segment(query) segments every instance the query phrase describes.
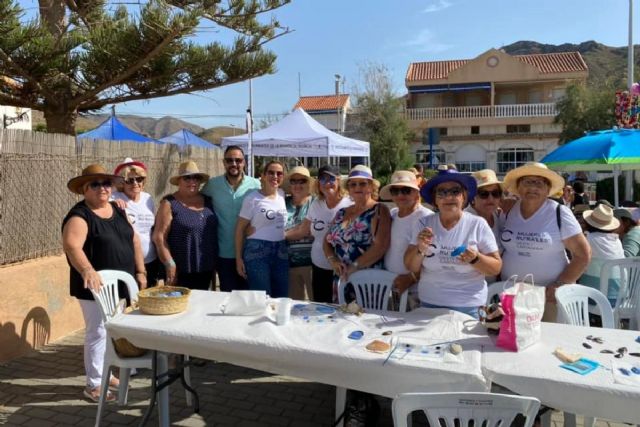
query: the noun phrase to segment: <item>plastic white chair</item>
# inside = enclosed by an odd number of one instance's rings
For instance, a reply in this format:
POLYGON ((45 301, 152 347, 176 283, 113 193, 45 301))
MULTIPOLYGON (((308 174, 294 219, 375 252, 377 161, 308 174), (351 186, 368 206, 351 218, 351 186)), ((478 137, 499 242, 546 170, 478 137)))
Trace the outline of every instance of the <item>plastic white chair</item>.
MULTIPOLYGON (((345 281, 341 281, 338 288, 338 298, 340 304, 344 304, 344 289, 349 282, 353 285, 356 296, 356 301, 359 306, 368 309, 385 311, 388 310, 390 300, 392 296, 393 282, 397 275, 386 270, 376 269, 364 269, 354 273, 345 281)), ((408 292, 406 290, 401 296, 399 306, 399 312, 406 313, 408 292)))
MULTIPOLYGON (((139 357, 123 358, 116 353, 110 334, 107 330, 106 348, 101 385, 101 391, 95 425, 99 426, 106 396, 112 367, 119 367, 120 373, 118 395, 118 404, 123 405, 127 404, 128 386, 131 369, 136 368, 152 369, 152 352, 139 357)), ((124 282, 127 286, 131 302, 137 301, 138 286, 133 276, 123 271, 111 270, 102 270, 97 273, 101 276, 103 285, 99 292, 91 290, 95 300, 100 308, 103 320, 105 324, 118 313, 120 299, 118 289, 118 280, 124 282)), ((159 397, 163 404, 158 404, 159 417, 164 426, 169 424, 168 410, 169 406, 168 387, 159 392, 159 397)), ((158 372, 167 372, 168 364, 166 354, 158 353, 158 372)))
POLYGON ((600 278, 600 290, 604 295, 608 295, 608 288, 609 280, 615 268, 620 270, 620 287, 613 312, 614 317, 615 327, 619 328, 622 319, 629 319, 629 329, 636 330, 640 327, 640 257, 627 258, 607 261, 602 266, 600 278))
POLYGON ((562 323, 580 326, 590 326, 589 319, 589 300, 594 300, 602 318, 602 326, 605 328, 614 328, 614 316, 609 302, 605 295, 596 289, 578 284, 569 284, 561 286, 557 289, 555 295, 558 306, 559 322, 562 323))
POLYGON ((532 427, 541 402, 536 398, 520 396, 488 393, 451 392, 449 393, 412 393, 400 394, 393 400, 392 407, 393 418, 395 427, 407 427, 412 413, 420 410, 424 412, 431 426, 452 426, 456 425, 469 426, 469 421, 473 420, 473 425, 490 427, 511 425, 515 417, 520 414, 525 417, 524 427, 532 427))
POLYGON ((496 296, 498 297, 496 302, 500 302, 499 295, 505 291, 505 290, 514 285, 515 282, 512 280, 507 281, 502 281, 491 283, 493 284, 488 285, 487 296, 486 304, 489 305, 493 303, 496 296))

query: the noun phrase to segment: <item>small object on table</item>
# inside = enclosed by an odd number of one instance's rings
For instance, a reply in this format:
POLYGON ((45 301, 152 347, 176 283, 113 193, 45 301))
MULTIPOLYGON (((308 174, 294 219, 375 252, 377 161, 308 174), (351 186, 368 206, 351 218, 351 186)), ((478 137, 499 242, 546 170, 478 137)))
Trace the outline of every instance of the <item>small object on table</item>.
POLYGON ((605 349, 603 350, 599 353, 608 354, 613 354, 615 353, 611 350, 605 349))
POLYGON ((601 365, 597 362, 584 358, 582 358, 577 361, 570 363, 563 363, 560 367, 577 373, 581 375, 585 375, 591 372, 599 367, 601 365))
POLYGON ((390 331, 385 331, 381 334, 384 336, 387 336, 392 334, 394 332, 390 331))
POLYGON ((457 355, 461 353, 463 349, 461 345, 457 343, 452 343, 449 348, 449 350, 452 354, 457 355))
POLYGON ((640 375, 640 368, 634 366, 634 367, 631 368, 631 370, 634 374, 639 375, 640 375))
POLYGON ((553 354, 557 357, 562 361, 566 363, 572 363, 576 362, 581 359, 581 355, 577 354, 572 354, 568 353, 561 348, 559 347, 557 348, 556 348, 553 354))
POLYGON ((630 356, 639 357, 640 357, 640 353, 636 352, 631 352, 633 353, 629 353, 630 356))
POLYGON ((277 325, 284 325, 289 322, 290 318, 291 311, 292 305, 292 298, 278 298, 278 305, 276 313, 276 321, 277 325))
POLYGON ((366 345, 366 350, 376 353, 384 353, 388 352, 391 348, 390 344, 383 341, 378 340, 374 340, 366 345))
POLYGON ((354 340, 358 340, 362 338, 364 334, 363 331, 357 330, 356 331, 352 331, 348 336, 348 338, 354 340))
POLYGON ((460 256, 461 254, 465 252, 467 248, 466 245, 462 245, 457 247, 451 252, 451 256, 454 257, 460 256))
POLYGON ((583 347, 588 349, 592 349, 592 346, 591 345, 587 343, 583 343, 582 345, 583 347))
POLYGON ((639 343, 640 343, 640 336, 636 337, 635 341, 639 343))
POLYGON ((619 370, 622 374, 626 376, 630 376, 630 372, 627 369, 623 368, 619 368, 619 370))
POLYGON ((360 315, 364 312, 363 308, 358 305, 355 301, 352 301, 352 302, 348 304, 344 304, 340 306, 340 310, 346 313, 360 315))

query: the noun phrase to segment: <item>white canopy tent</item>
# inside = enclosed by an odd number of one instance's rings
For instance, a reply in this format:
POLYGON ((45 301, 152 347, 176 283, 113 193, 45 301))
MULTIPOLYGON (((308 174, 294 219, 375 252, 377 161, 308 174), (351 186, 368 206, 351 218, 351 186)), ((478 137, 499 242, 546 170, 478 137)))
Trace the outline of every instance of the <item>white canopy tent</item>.
MULTIPOLYGON (((252 155, 257 156, 302 157, 366 157, 368 164, 370 154, 369 143, 367 142, 345 137, 326 128, 311 117, 302 109, 298 108, 278 122, 264 129, 254 132, 252 136, 252 155)), ((240 146, 246 153, 249 140, 249 134, 223 138, 220 146, 225 147, 233 145, 240 146)))

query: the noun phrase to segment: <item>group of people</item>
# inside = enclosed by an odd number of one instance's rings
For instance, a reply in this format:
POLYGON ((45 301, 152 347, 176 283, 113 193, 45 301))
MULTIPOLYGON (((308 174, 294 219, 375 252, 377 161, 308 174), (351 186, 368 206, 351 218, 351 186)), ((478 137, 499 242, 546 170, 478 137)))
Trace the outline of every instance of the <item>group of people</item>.
MULTIPOLYGON (((426 181, 410 170, 397 170, 383 188, 367 166, 357 164, 344 178, 336 166, 323 165, 314 179, 307 168, 300 165, 287 172, 281 161, 266 162, 258 179, 244 174, 245 158, 242 148, 231 146, 224 151, 225 174, 211 178, 192 161, 183 162, 169 181, 177 190, 162 199, 156 213, 152 197, 143 191, 148 179, 146 165, 128 158, 110 174, 101 165, 90 165, 68 183, 69 190, 85 197, 71 209, 63 223, 63 244, 71 269, 71 295, 79 298, 87 327, 85 342, 86 397, 98 400, 106 335, 97 306, 89 290, 100 288, 99 269, 119 269, 134 275, 141 289, 164 278, 165 283, 206 290, 215 286, 216 272, 220 291, 263 290, 273 297, 288 296, 322 302, 336 302, 339 281, 348 281, 350 274, 362 269, 383 268, 396 274, 393 286, 398 294, 409 292, 413 306, 450 308, 477 317, 479 307, 486 303, 488 282, 533 274, 535 284, 546 288, 547 298, 544 320, 555 320, 555 290, 564 284, 578 282, 585 271, 595 275, 591 255, 598 241, 613 242, 611 237, 596 239, 598 233, 607 233, 619 221, 608 206, 584 211, 581 218, 593 227, 587 237, 571 209, 549 198, 564 189, 564 178, 539 163, 529 163, 508 172, 502 183, 491 169, 468 175, 446 167, 426 181), (394 202, 391 210, 383 200, 394 202)), ((626 234, 640 246, 640 229, 628 225, 626 234)), ((119 381, 112 377, 109 387, 116 387, 119 381)))

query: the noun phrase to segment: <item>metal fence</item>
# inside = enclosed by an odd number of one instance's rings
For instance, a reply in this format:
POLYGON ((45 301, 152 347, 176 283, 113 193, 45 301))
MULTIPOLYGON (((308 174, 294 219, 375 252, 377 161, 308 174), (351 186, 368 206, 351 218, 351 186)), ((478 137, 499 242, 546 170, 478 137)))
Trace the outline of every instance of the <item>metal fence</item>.
POLYGON ((112 170, 127 157, 144 162, 148 168, 148 177, 145 189, 158 203, 162 196, 176 190, 168 182, 170 176, 176 173, 179 163, 187 159, 194 160, 202 171, 214 176, 223 173, 221 150, 210 150, 191 146, 180 152, 177 145, 148 143, 120 142, 97 140, 78 140, 68 135, 52 134, 20 130, 0 130, 0 265, 61 253, 61 223, 68 210, 82 198, 71 193, 66 186, 69 179, 80 174, 83 167, 93 163, 100 163, 108 170, 112 170))

